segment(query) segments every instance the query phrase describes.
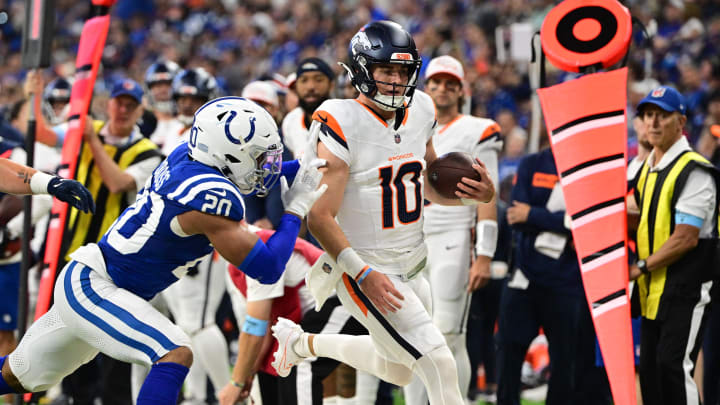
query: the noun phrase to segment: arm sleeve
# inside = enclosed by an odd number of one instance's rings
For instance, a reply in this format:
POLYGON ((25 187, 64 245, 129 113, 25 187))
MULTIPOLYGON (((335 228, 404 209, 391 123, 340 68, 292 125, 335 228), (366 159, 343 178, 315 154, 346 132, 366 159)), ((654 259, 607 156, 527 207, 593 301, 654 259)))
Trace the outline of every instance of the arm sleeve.
POLYGON ((527 223, 543 231, 551 231, 561 233, 567 233, 571 232, 564 226, 564 221, 565 211, 550 212, 546 208, 533 206, 530 210, 528 217, 527 223))
POLYGON ((263 284, 272 284, 278 282, 293 251, 301 223, 300 219, 294 215, 290 214, 284 214, 277 230, 264 244, 260 239, 255 245, 251 251, 240 265, 239 269, 247 275, 263 284))
POLYGON ((499 190, 498 165, 498 153, 493 149, 478 148, 474 151, 473 156, 477 158, 484 163, 487 169, 491 179, 496 189, 499 190))
POLYGON ((686 183, 679 197, 675 207, 677 211, 697 217, 701 218, 705 221, 712 217, 713 211, 715 204, 715 183, 711 175, 703 169, 699 168, 695 168, 689 175, 686 183))
POLYGON ((517 173, 516 183, 513 188, 511 195, 511 200, 530 204, 531 208, 526 223, 511 225, 512 228, 522 231, 553 231, 557 232, 568 233, 568 230, 564 226, 564 219, 565 211, 561 211, 551 212, 544 207, 540 207, 533 205, 530 199, 531 180, 533 172, 531 165, 534 165, 537 155, 532 155, 525 158, 520 162, 517 173))

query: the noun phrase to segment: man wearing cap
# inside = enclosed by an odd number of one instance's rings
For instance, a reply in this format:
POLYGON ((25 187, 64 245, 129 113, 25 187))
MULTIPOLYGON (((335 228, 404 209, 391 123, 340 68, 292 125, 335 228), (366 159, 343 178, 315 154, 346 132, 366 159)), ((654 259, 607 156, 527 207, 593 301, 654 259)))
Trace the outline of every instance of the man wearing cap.
POLYGON ((309 128, 312 121, 312 115, 318 106, 330 97, 334 84, 335 74, 327 63, 321 59, 313 57, 302 60, 297 68, 295 81, 293 85, 298 98, 299 106, 289 112, 283 121, 281 126, 286 145, 292 152, 295 158, 302 156, 305 145, 308 140, 309 128))
POLYGON ((241 97, 251 100, 258 104, 268 111, 273 118, 278 121, 280 110, 279 98, 275 86, 267 81, 258 80, 249 83, 242 89, 241 97))
MULTIPOLYGON (((479 204, 475 206, 441 206, 433 203, 424 208, 424 229, 428 250, 428 264, 424 271, 432 290, 433 321, 443 334, 455 358, 461 390, 465 393, 469 387, 471 371, 466 344, 466 325, 471 292, 487 284, 490 278, 490 263, 494 253, 497 240, 497 218, 495 198, 487 204, 479 204), (477 236, 474 250, 472 246, 472 228, 477 236)), ((492 120, 462 114, 464 70, 461 63, 455 58, 446 55, 433 58, 425 70, 425 90, 435 104, 438 129, 432 141, 438 156, 452 152, 462 152, 470 154, 484 163, 497 190, 498 155, 503 146, 498 124, 492 120)), ((410 405, 426 404, 428 400, 422 382, 416 377, 412 383, 405 387, 406 403, 410 405)))
POLYGON ((635 196, 640 213, 637 222, 637 236, 638 262, 629 268, 629 279, 636 280, 642 318, 640 363, 639 370, 643 402, 650 404, 700 404, 699 393, 693 378, 694 370, 707 318, 710 291, 717 276, 715 251, 718 237, 717 196, 717 171, 704 157, 693 151, 682 132, 687 120, 685 101, 680 93, 672 87, 662 86, 651 91, 638 105, 638 113, 645 123, 648 139, 653 148, 638 174, 635 196))

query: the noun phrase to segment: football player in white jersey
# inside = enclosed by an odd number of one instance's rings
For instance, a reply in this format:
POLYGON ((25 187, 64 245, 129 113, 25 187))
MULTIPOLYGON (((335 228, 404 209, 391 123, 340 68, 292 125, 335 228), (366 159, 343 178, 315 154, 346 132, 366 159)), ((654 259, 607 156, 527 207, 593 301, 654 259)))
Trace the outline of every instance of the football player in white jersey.
POLYGON ((329 191, 312 210, 308 219, 310 229, 330 256, 319 273, 339 274, 334 287, 342 303, 370 332, 369 336, 308 334, 289 320, 280 319, 272 330, 280 343, 274 364, 280 375, 287 375, 293 366, 308 356, 330 357, 404 387, 416 373, 426 386, 431 404, 463 404, 463 397, 459 388, 455 361, 442 334, 432 322, 430 289, 425 277, 417 277, 427 264, 427 249, 423 236, 423 197, 435 203, 457 205, 491 201, 494 195, 494 186, 481 162, 472 165, 482 178, 479 182, 465 177, 457 184, 456 199, 442 198, 430 187, 425 186, 424 169, 437 158, 431 141, 436 129, 434 104, 428 95, 415 90, 421 63, 413 38, 400 25, 389 21, 377 21, 366 25, 352 38, 349 49, 349 66, 344 66, 361 95, 355 100, 328 100, 316 110, 310 136, 320 140, 308 146, 306 157, 316 147, 318 156, 328 161, 323 182, 329 186, 329 191))
POLYGON ((152 112, 157 120, 157 125, 154 132, 148 137, 162 149, 166 138, 169 136, 175 136, 184 130, 185 125, 175 118, 175 112, 176 106, 173 100, 172 85, 173 79, 180 70, 180 68, 175 62, 169 61, 161 61, 151 64, 146 71, 144 83, 146 90, 146 108, 152 112))
POLYGON ((296 159, 302 156, 304 149, 308 142, 309 136, 309 128, 312 121, 312 116, 317 107, 329 98, 334 86, 334 73, 327 63, 320 58, 306 58, 298 64, 294 84, 294 88, 298 98, 299 106, 290 111, 284 118, 281 126, 285 144, 292 152, 296 159))
MULTIPOLYGON (((134 203, 123 212, 97 244, 88 244, 76 250, 59 276, 51 309, 33 324, 15 350, 8 356, 0 357, 0 394, 42 391, 58 383, 62 378, 93 358, 101 351, 114 358, 151 367, 137 400, 139 405, 154 404, 175 405, 182 384, 193 360, 190 337, 150 305, 149 300, 182 277, 216 249, 221 255, 248 275, 264 283, 273 283, 279 278, 292 252, 302 218, 328 186, 318 186, 322 174, 316 168, 324 163, 320 158, 300 167, 297 173, 282 171, 282 146, 277 127, 271 116, 258 105, 242 98, 226 97, 208 102, 196 112, 189 142, 180 145, 155 169, 134 203), (291 188, 284 176, 280 180, 286 214, 274 235, 265 243, 240 226, 245 212, 241 196, 268 192, 282 174, 294 178, 291 188)), ((52 180, 37 184, 51 193, 64 188, 66 181, 52 180)), ((31 189, 35 181, 36 173, 30 177, 31 189)))
MULTIPOLYGON (((455 358, 461 391, 466 394, 470 381, 470 364, 466 344, 466 325, 471 292, 485 285, 490 279, 490 265, 497 241, 497 217, 495 199, 485 205, 454 207, 431 204, 424 208, 424 229, 428 252, 428 264, 425 270, 425 275, 430 283, 433 302, 433 321, 443 334, 455 358), (474 228, 476 236, 475 250, 472 249, 472 232, 474 228)), ((499 125, 492 120, 461 114, 460 110, 463 99, 463 88, 464 72, 462 65, 457 59, 446 55, 431 59, 425 71, 425 89, 433 100, 437 113, 438 130, 433 139, 433 146, 438 155, 454 152, 464 152, 483 162, 496 189, 498 185, 497 173, 498 155, 502 147, 499 125)), ((426 405, 428 400, 421 381, 417 377, 405 389, 405 400, 407 405, 426 405)))

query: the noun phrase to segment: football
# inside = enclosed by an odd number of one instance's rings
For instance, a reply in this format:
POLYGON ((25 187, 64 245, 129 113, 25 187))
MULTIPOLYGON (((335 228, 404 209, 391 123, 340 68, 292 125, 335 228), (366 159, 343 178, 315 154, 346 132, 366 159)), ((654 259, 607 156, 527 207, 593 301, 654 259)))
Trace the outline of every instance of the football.
POLYGON ((451 152, 438 157, 427 169, 427 173, 429 184, 443 197, 450 199, 457 199, 460 198, 454 194, 457 189, 457 183, 461 182, 461 178, 465 177, 480 181, 482 177, 472 168, 473 159, 469 154, 460 152, 451 152))

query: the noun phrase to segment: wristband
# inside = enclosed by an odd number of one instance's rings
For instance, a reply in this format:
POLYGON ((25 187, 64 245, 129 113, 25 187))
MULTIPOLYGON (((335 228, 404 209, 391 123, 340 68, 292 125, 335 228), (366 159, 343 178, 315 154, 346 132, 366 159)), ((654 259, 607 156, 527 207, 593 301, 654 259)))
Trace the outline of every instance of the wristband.
POLYGON ((231 379, 230 381, 232 385, 242 390, 245 386, 245 384, 243 383, 239 383, 231 379))
POLYGON ((356 279, 360 273, 364 271, 368 265, 363 261, 351 247, 347 247, 341 251, 336 260, 337 264, 343 268, 344 272, 354 279, 356 279))
POLYGON ((40 171, 36 171, 30 179, 30 188, 33 194, 48 194, 48 187, 49 183, 55 176, 50 175, 40 171))
POLYGON ((496 220, 479 220, 476 225, 476 235, 475 252, 476 256, 482 256, 493 257, 497 246, 498 226, 496 220))
POLYGON ((260 320, 252 317, 247 314, 242 328, 242 332, 252 335, 261 337, 266 335, 268 322, 267 320, 260 320))
POLYGON ((461 198, 460 200, 462 204, 462 205, 469 206, 474 206, 479 204, 479 201, 473 199, 461 198))
POLYGON ((359 277, 359 278, 356 279, 357 284, 360 285, 362 282, 373 270, 371 267, 367 266, 366 267, 367 269, 363 271, 359 277))

